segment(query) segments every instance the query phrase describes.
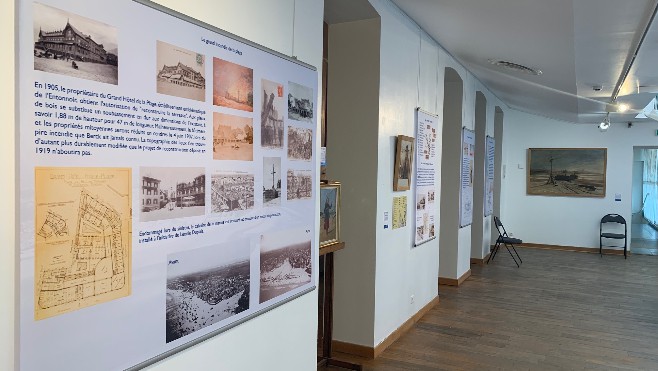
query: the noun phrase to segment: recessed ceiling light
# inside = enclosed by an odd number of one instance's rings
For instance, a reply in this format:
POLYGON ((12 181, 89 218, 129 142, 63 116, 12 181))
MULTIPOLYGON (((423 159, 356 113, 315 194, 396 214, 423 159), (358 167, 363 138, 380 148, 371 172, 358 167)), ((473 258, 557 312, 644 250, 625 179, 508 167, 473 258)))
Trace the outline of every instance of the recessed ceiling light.
POLYGON ((623 113, 629 110, 629 105, 625 103, 620 103, 622 104, 618 104, 617 109, 618 112, 623 113))
POLYGON ((498 59, 488 59, 488 62, 493 65, 499 66, 513 71, 537 76, 543 73, 541 70, 516 63, 504 60, 498 59))

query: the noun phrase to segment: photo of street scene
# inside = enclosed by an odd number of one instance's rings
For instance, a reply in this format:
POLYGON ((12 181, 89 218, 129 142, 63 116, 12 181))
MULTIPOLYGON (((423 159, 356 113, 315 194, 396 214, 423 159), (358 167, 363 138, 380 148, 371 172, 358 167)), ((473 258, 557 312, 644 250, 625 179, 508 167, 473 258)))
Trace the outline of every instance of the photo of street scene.
POLYGON ((314 108, 313 104, 314 100, 313 95, 313 89, 293 82, 289 82, 288 107, 288 118, 293 120, 304 121, 311 123, 313 122, 314 112, 314 108))
POLYGON ((117 29, 112 26, 66 11, 35 2, 33 3, 34 69, 36 70, 117 85, 118 81, 118 52, 117 29))
POLYGON ((287 172, 287 200, 294 200, 309 199, 311 198, 312 184, 312 178, 310 170, 295 170, 289 169, 287 172))
POLYGON ((250 243, 247 238, 220 245, 209 246, 167 255, 166 310, 166 343, 170 342, 217 323, 249 309, 250 283, 250 243))
POLYGON ((206 84, 205 75, 205 56, 201 54, 160 41, 157 41, 157 45, 156 88, 158 93, 201 101, 205 101, 206 84))
POLYGON ((281 157, 263 157, 263 203, 265 207, 270 206, 279 206, 281 203, 281 157))
POLYGON ((303 229, 296 229, 262 234, 260 240, 260 289, 259 302, 262 303, 277 297, 306 284, 311 281, 312 268, 311 261, 311 232, 303 229))
POLYGON ((213 159, 218 160, 228 160, 253 161, 253 121, 251 118, 236 116, 228 114, 213 112, 213 159))
POLYGON ((228 212, 238 210, 246 210, 254 208, 254 175, 242 172, 234 172, 230 173, 223 173, 213 174, 211 178, 211 211, 214 213, 228 212))
POLYGON ((244 111, 253 112, 253 69, 217 58, 213 58, 213 105, 220 106, 244 111))
POLYGON ((205 211, 205 169, 201 167, 184 168, 180 167, 140 167, 141 183, 140 203, 141 207, 140 222, 146 222, 167 219, 204 215, 205 211))
POLYGON ((283 90, 283 85, 269 80, 262 79, 261 84, 263 92, 263 97, 261 113, 261 145, 265 148, 278 149, 282 148, 283 144, 284 118, 285 102, 283 90))
POLYGON ((300 128, 292 126, 288 126, 288 158, 292 160, 297 160, 310 161, 312 156, 313 130, 308 128, 300 128))

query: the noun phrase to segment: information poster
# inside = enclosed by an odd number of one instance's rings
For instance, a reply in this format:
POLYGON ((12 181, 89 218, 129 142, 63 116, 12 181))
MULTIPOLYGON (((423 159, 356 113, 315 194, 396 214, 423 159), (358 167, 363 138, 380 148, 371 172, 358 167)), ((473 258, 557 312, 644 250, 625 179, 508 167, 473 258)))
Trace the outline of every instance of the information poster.
POLYGON ((484 215, 485 217, 493 214, 494 199, 495 161, 495 138, 488 136, 486 138, 486 163, 485 186, 484 215))
POLYGON ((474 165, 475 132, 471 130, 463 128, 462 135, 462 147, 461 154, 462 158, 461 169, 460 207, 460 227, 464 227, 472 224, 473 212, 473 187, 474 165))
POLYGON ((20 0, 19 4, 20 196, 20 370, 113 370, 133 367, 166 352, 175 351, 252 318, 270 308, 315 289, 317 191, 317 73, 315 69, 186 18, 133 1, 95 1, 46 0, 38 2, 20 0))
POLYGON ((417 165, 415 169, 416 185, 416 202, 414 246, 417 246, 435 238, 439 226, 435 224, 438 219, 436 216, 438 200, 435 199, 437 195, 436 174, 437 164, 438 122, 438 116, 430 114, 419 109, 416 109, 416 143, 417 165))
POLYGON ((404 227, 407 225, 407 196, 393 197, 393 212, 392 229, 396 229, 404 227))

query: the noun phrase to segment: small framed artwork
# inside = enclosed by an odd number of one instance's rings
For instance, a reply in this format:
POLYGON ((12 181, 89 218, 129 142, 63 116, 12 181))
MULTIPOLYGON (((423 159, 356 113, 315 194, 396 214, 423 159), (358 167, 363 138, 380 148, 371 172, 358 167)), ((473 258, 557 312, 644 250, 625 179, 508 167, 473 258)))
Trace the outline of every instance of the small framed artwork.
POLYGON ((528 148, 527 181, 527 195, 587 197, 606 197, 606 174, 607 148, 528 148))
POLYGON ((410 189, 414 155, 414 145, 415 139, 412 137, 402 135, 398 135, 397 140, 395 156, 393 191, 404 191, 410 189))
POLYGON ((320 246, 330 245, 339 242, 340 234, 340 182, 330 182, 321 185, 320 194, 320 205, 321 209, 320 216, 320 246))

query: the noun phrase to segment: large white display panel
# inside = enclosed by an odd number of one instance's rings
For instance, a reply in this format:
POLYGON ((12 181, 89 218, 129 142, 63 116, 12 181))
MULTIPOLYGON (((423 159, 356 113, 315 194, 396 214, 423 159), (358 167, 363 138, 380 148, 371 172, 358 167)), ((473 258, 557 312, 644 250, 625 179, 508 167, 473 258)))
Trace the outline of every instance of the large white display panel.
POLYGON ((437 213, 439 200, 435 200, 438 195, 436 178, 437 158, 437 145, 441 139, 438 134, 438 116, 424 111, 418 108, 416 111, 416 156, 417 162, 415 172, 416 182, 415 195, 416 205, 414 237, 414 247, 436 238, 436 231, 439 230, 437 213))
POLYGON ((475 132, 464 127, 462 130, 461 173, 460 198, 460 227, 468 226, 472 224, 473 216, 473 183, 475 136, 475 132))
POLYGON ((316 239, 313 224, 315 217, 315 111, 317 99, 317 73, 311 68, 134 2, 19 2, 20 122, 21 243, 20 248, 20 369, 124 369, 230 327, 313 288, 316 239))

